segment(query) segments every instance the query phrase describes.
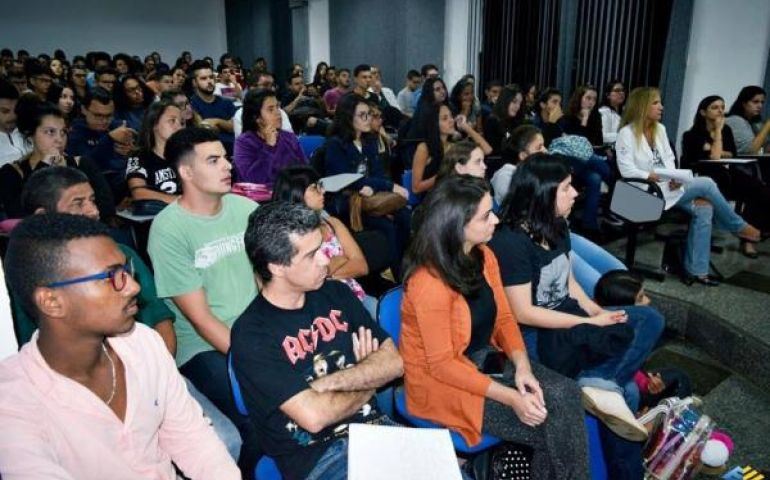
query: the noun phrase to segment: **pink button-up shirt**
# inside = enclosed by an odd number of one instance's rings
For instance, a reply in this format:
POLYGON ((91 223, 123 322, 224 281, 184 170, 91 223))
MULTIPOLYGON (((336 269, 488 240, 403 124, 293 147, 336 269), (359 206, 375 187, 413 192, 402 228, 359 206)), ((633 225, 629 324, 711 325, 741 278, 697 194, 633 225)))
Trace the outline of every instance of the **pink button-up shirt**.
POLYGON ((4 480, 56 479, 171 480, 176 478, 172 460, 189 478, 217 480, 241 479, 239 470, 204 417, 201 408, 188 392, 184 382, 159 335, 145 325, 137 324, 131 333, 107 340, 125 365, 127 408, 123 423, 101 399, 84 386, 52 370, 46 363, 37 346, 37 332, 18 354, 0 362, 0 474, 4 480))

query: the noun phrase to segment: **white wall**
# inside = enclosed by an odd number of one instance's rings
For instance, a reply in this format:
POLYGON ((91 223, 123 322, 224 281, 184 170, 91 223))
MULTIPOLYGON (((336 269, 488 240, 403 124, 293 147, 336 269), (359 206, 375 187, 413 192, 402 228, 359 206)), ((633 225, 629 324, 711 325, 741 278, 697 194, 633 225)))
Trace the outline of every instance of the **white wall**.
POLYGON ((464 75, 469 73, 467 54, 470 30, 469 17, 468 18, 470 0, 446 0, 445 4, 444 31, 444 65, 442 76, 449 90, 464 75))
POLYGON ((770 50, 770 0, 745 0, 735 1, 713 0, 695 0, 678 132, 677 147, 681 146, 681 135, 691 126, 699 101, 707 96, 714 94, 722 96, 725 100, 727 108, 732 104, 741 88, 747 85, 763 85, 770 50))
POLYGON ((309 41, 308 58, 308 69, 307 76, 311 82, 316 66, 319 62, 324 61, 328 64, 331 58, 330 49, 329 6, 329 0, 310 0, 308 6, 308 37, 309 41))
POLYGON ((113 54, 122 52, 143 57, 156 49, 166 63, 172 64, 183 50, 189 50, 195 59, 210 56, 217 60, 227 49, 224 0, 72 0, 62 1, 40 0, 26 0, 9 5, 10 1, 3 0, 0 18, 0 44, 15 51, 22 47, 34 55, 41 53, 51 54, 57 48, 62 48, 70 59, 77 54, 83 54, 92 50, 102 50, 113 54))

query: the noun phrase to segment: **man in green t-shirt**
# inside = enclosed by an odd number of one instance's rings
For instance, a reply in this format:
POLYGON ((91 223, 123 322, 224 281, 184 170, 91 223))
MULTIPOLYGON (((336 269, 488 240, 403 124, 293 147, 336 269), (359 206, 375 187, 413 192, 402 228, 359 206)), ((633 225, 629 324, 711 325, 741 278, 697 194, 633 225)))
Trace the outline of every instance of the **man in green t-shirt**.
POLYGON ((190 127, 175 132, 167 141, 164 153, 165 160, 175 166, 182 184, 182 195, 156 215, 150 230, 148 249, 154 268, 157 291, 175 314, 178 349, 176 359, 182 373, 237 426, 245 442, 251 429, 246 418, 239 414, 233 402, 228 379, 226 355, 230 347, 230 326, 257 295, 257 284, 245 251, 244 236, 249 216, 258 205, 250 200, 231 194, 232 167, 226 156, 225 149, 214 132, 203 128, 190 127))
MULTIPOLYGON (((35 172, 26 183, 21 198, 22 207, 27 215, 45 213, 66 213, 85 216, 99 221, 99 211, 95 202, 95 195, 87 176, 80 171, 69 167, 52 166, 35 172)), ((118 243, 118 248, 133 263, 135 280, 140 284, 141 290, 137 296, 138 310, 136 317, 137 321, 155 329, 159 333, 172 356, 176 353, 176 339, 173 323, 173 314, 156 293, 153 275, 137 252, 125 245, 118 243)), ((37 327, 36 322, 23 310, 18 301, 13 301, 13 308, 17 334, 20 346, 29 341, 37 327)))

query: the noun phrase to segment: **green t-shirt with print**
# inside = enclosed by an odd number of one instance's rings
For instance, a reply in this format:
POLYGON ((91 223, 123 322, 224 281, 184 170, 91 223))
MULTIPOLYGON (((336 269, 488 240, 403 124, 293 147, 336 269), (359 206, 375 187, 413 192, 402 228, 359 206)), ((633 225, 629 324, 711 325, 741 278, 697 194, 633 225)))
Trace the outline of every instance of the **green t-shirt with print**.
POLYGON ((244 197, 228 194, 223 197, 221 210, 214 216, 202 216, 187 211, 175 201, 162 210, 154 220, 150 230, 148 249, 154 268, 158 296, 164 299, 176 316, 177 353, 176 357, 177 365, 181 366, 198 353, 213 350, 212 346, 198 334, 190 322, 173 302, 172 298, 204 288, 207 302, 214 316, 230 327, 256 296, 257 288, 252 269, 245 250, 244 236, 249 216, 258 204, 244 197))

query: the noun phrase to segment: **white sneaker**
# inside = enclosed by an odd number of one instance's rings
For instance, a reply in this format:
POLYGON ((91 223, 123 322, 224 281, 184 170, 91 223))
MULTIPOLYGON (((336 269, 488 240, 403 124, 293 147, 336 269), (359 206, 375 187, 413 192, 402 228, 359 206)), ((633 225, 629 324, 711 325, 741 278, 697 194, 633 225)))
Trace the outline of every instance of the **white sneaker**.
POLYGON ((622 396, 616 392, 587 386, 581 388, 583 405, 588 411, 597 417, 615 433, 628 440, 640 442, 647 440, 648 433, 645 427, 636 418, 625 402, 622 396))

